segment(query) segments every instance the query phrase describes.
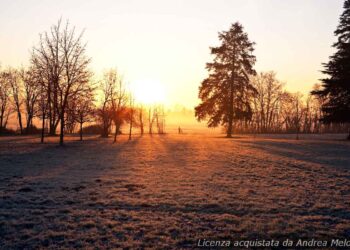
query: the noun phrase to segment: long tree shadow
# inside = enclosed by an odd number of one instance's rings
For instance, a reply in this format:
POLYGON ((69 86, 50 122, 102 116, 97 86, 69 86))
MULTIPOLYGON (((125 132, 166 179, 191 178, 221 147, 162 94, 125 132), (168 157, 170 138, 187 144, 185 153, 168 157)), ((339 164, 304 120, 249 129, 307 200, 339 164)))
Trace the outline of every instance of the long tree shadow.
POLYGON ((8 194, 15 192, 15 187, 19 188, 23 186, 33 189, 32 186, 41 186, 38 184, 49 186, 58 181, 65 182, 87 182, 104 175, 113 168, 124 167, 123 162, 119 155, 126 147, 131 148, 136 146, 139 139, 136 138, 131 141, 121 141, 115 144, 111 143, 110 139, 105 140, 95 139, 83 141, 69 141, 62 147, 52 144, 32 144, 28 150, 18 152, 14 151, 9 153, 0 154, 0 188, 8 194))
POLYGON ((248 146, 249 147, 264 151, 267 153, 288 158, 292 160, 299 160, 311 163, 315 163, 323 165, 325 167, 329 166, 335 169, 344 170, 348 172, 350 164, 350 145, 345 143, 330 141, 314 141, 276 140, 241 140, 240 142, 248 146))

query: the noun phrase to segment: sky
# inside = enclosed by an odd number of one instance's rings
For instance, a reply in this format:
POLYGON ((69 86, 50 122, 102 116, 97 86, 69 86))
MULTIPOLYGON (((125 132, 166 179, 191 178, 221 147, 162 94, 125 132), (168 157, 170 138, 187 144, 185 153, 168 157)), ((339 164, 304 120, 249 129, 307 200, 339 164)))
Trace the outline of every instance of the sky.
POLYGON ((327 61, 333 50, 331 46, 335 40, 333 33, 337 25, 342 10, 343 0, 174 0, 150 0, 146 1, 126 0, 62 0, 58 1, 44 0, 0 0, 0 64, 4 67, 11 66, 15 67, 28 64, 31 48, 39 42, 39 34, 47 30, 61 18, 67 20, 79 30, 84 30, 84 39, 87 43, 87 53, 92 59, 91 69, 98 75, 110 68, 117 68, 129 84, 138 88, 138 92, 148 91, 153 88, 159 88, 163 92, 157 94, 166 105, 182 105, 192 109, 198 102, 198 88, 201 82, 207 75, 205 64, 211 60, 209 47, 219 45, 218 32, 229 29, 231 24, 238 21, 243 25, 250 39, 256 43, 255 50, 257 62, 254 68, 258 71, 275 71, 279 80, 285 83, 286 89, 293 92, 299 91, 306 94, 321 77, 322 63, 327 61))

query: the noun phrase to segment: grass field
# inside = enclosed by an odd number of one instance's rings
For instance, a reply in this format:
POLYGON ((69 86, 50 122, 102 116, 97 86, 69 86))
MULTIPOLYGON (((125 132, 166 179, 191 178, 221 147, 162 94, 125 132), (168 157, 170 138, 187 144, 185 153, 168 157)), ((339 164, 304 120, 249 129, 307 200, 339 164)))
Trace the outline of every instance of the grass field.
POLYGON ((67 145, 61 148, 56 145, 57 138, 52 138, 44 145, 39 144, 39 138, 23 137, 0 137, 0 248, 4 249, 76 247, 87 248, 146 247, 171 248, 194 247, 199 239, 274 238, 278 239, 303 237, 314 238, 350 237, 350 143, 339 139, 345 136, 301 136, 303 140, 295 141, 292 136, 261 136, 257 137, 241 136, 231 139, 222 138, 216 135, 192 135, 138 136, 127 142, 127 136, 120 136, 116 145, 109 139, 89 137, 87 141, 79 142, 76 137, 68 137, 67 145))

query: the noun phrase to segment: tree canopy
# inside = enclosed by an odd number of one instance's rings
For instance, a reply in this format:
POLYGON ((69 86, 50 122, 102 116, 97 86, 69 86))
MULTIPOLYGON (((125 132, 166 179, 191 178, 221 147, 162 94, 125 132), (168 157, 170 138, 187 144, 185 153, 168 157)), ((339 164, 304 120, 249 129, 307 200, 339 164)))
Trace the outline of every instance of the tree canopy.
POLYGON ((319 90, 313 91, 313 94, 326 99, 322 107, 323 115, 321 119, 324 123, 343 123, 350 122, 350 0, 346 0, 344 4, 344 11, 340 18, 340 22, 334 33, 338 40, 333 45, 336 51, 330 58, 329 62, 324 64, 324 68, 323 73, 329 77, 322 79, 322 88, 319 90))

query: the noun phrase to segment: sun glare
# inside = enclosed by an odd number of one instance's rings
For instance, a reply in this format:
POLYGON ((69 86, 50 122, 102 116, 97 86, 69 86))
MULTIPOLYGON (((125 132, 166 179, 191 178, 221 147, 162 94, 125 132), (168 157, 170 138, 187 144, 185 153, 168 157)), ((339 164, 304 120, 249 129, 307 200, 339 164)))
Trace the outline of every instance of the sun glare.
POLYGON ((132 82, 131 85, 131 89, 134 95, 135 100, 140 103, 147 104, 160 104, 165 102, 166 96, 166 92, 164 86, 159 81, 153 80, 137 80, 139 81, 132 82))

